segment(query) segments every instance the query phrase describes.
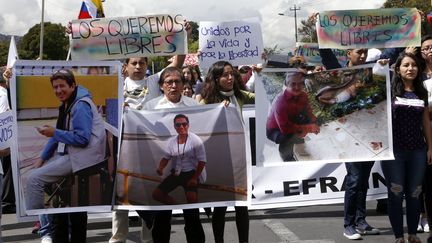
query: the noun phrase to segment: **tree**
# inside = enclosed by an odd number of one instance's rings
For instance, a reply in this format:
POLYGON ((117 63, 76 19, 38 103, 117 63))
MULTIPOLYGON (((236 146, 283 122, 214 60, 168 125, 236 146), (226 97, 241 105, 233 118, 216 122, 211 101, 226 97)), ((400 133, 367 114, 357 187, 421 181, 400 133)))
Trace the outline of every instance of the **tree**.
MULTIPOLYGON (((44 22, 44 35, 43 58, 45 60, 64 60, 66 59, 69 46, 69 39, 65 31, 65 27, 60 24, 53 24, 49 22, 44 22)), ((22 56, 19 58, 26 59, 36 59, 39 57, 40 41, 40 24, 36 24, 24 35, 20 43, 18 48, 22 51, 22 56)))
POLYGON ((0 41, 0 66, 5 66, 7 63, 8 54, 9 46, 9 42, 5 41, 0 41))
POLYGON ((301 42, 312 43, 316 43, 318 42, 317 37, 315 21, 313 19, 311 15, 307 20, 301 20, 302 27, 298 28, 298 32, 301 38, 300 37, 301 42))
POLYGON ((416 8, 422 11, 426 14, 432 11, 431 1, 429 0, 388 0, 383 4, 383 8, 416 8))
MULTIPOLYGON (((388 0, 383 4, 383 8, 416 8, 423 12, 426 15, 430 12, 432 11, 431 1, 429 0, 388 0)), ((432 34, 432 28, 431 24, 426 21, 427 22, 422 22, 421 30, 422 34, 422 35, 431 34, 432 34)))

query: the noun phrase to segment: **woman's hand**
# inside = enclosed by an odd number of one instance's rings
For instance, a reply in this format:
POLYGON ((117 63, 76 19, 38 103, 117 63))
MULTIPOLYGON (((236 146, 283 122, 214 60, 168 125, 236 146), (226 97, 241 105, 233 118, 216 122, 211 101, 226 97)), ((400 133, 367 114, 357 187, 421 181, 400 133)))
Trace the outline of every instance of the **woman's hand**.
POLYGON ((417 47, 412 46, 410 47, 406 47, 405 52, 406 53, 410 53, 415 55, 417 51, 417 47))

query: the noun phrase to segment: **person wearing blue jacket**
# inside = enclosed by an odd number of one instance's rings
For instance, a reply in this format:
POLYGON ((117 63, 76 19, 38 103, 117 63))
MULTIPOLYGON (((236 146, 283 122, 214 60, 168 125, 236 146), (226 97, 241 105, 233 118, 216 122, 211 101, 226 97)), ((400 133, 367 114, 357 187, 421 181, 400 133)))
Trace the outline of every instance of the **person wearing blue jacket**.
MULTIPOLYGON (((344 211, 344 230, 343 235, 347 238, 352 240, 361 239, 361 235, 368 234, 379 234, 380 230, 371 226, 366 222, 366 198, 370 173, 374 163, 374 161, 370 161, 366 162, 345 162, 347 173, 345 180, 344 211)), ((368 52, 368 49, 349 49, 347 52, 348 61, 345 66, 350 67, 365 64, 368 52)), ((322 59, 322 62, 326 69, 331 69, 342 68, 331 49, 319 49, 319 52, 322 59)))
MULTIPOLYGON (((37 128, 38 132, 43 135, 50 138, 43 151, 39 160, 33 165, 34 169, 29 173, 26 186, 26 210, 44 209, 44 188, 49 185, 58 181, 77 172, 102 162, 106 159, 106 135, 104 122, 96 107, 88 90, 83 87, 76 84, 73 73, 70 70, 62 69, 52 75, 50 79, 54 93, 60 102, 59 113, 58 119, 55 127, 47 125, 37 128)), ((52 237, 54 242, 85 242, 86 236, 87 214, 83 213, 59 214, 54 214, 52 225, 52 237), (71 229, 71 239, 69 240, 69 229, 71 229), (68 227, 68 222, 72 224, 68 227)))

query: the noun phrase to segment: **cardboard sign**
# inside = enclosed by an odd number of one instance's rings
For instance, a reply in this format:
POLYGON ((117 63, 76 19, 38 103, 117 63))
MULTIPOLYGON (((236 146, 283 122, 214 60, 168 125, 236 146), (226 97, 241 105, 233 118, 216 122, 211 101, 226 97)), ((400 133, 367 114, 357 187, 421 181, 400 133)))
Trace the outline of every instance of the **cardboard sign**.
POLYGON ((185 18, 181 15, 154 15, 150 16, 129 17, 111 18, 89 19, 80 19, 72 21, 71 54, 73 60, 97 60, 118 59, 130 57, 149 56, 158 56, 182 54, 187 54, 187 35, 184 29, 184 24, 185 18))
POLYGON ((353 48, 385 48, 415 46, 420 46, 421 30, 421 22, 419 12, 415 9, 411 9, 395 8, 393 9, 352 10, 330 11, 324 11, 319 14, 319 19, 316 24, 319 47, 324 48, 350 49, 353 48))

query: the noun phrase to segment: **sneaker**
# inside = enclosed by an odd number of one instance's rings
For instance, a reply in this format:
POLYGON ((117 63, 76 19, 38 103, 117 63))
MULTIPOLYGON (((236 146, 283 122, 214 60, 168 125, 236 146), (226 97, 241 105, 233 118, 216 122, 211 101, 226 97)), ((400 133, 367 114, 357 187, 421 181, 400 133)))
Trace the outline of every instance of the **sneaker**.
POLYGON ((357 223, 356 228, 356 230, 359 234, 364 235, 375 235, 380 234, 380 230, 371 226, 364 220, 357 223))
POLYGON ((430 232, 429 223, 428 225, 428 220, 426 218, 422 218, 420 223, 422 227, 424 232, 428 233, 430 232))
POLYGON ((51 236, 47 235, 43 236, 41 239, 41 243, 52 243, 52 239, 51 236))
POLYGON ((421 220, 420 220, 418 224, 417 231, 415 232, 419 233, 423 233, 424 232, 424 228, 422 227, 421 220))
POLYGON ((415 235, 409 235, 408 237, 408 241, 406 242, 411 243, 421 243, 421 240, 415 235))
POLYGON ((395 243, 406 243, 405 239, 403 238, 397 238, 395 241, 395 243))
POLYGON ((343 235, 347 238, 351 240, 357 240, 362 239, 361 235, 357 232, 354 226, 349 226, 345 227, 343 235))

